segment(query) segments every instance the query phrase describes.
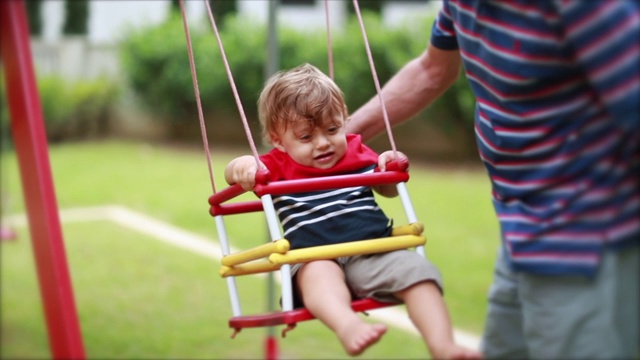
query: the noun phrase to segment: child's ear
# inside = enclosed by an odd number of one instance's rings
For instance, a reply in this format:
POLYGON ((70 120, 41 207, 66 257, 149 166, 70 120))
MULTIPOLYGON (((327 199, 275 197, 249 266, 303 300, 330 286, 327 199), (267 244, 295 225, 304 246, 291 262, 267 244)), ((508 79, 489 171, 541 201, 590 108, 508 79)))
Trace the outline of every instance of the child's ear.
POLYGON ((273 146, 275 148, 281 151, 286 152, 281 140, 280 137, 274 134, 272 134, 271 137, 271 143, 273 146))

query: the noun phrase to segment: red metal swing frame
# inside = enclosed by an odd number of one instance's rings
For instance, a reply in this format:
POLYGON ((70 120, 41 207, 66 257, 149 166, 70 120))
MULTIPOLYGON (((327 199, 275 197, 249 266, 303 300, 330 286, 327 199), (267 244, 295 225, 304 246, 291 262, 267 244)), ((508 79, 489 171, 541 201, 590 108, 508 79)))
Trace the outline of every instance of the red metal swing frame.
POLYGON ((19 166, 32 243, 51 355, 55 359, 85 359, 85 353, 66 256, 50 164, 41 104, 38 92, 30 45, 29 33, 24 1, 20 0, 0 0, 0 57, 3 65, 7 91, 7 97, 11 118, 11 129, 19 166))

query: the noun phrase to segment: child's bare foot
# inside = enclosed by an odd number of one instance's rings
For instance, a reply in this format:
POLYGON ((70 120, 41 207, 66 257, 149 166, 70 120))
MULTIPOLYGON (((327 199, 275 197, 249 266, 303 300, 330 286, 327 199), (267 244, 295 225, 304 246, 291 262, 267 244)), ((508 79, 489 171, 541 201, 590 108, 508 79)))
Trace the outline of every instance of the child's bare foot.
POLYGON ((360 354, 370 346, 377 342, 387 329, 386 325, 382 324, 373 324, 358 320, 344 327, 341 332, 337 334, 347 354, 351 356, 356 356, 360 354))
POLYGON ((460 347, 456 346, 456 350, 455 348, 454 351, 451 355, 450 359, 463 360, 478 360, 483 359, 483 356, 481 352, 460 347))
POLYGON ((483 355, 478 351, 472 350, 463 347, 453 344, 450 346, 440 348, 437 352, 435 350, 432 354, 433 359, 440 359, 463 360, 478 360, 483 359, 483 355))

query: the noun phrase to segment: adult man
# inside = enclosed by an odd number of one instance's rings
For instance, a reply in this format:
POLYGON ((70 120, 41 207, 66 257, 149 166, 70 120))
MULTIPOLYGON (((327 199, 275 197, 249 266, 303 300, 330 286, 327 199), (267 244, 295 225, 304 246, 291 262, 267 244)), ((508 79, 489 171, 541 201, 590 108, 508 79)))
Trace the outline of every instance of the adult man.
MULTIPOLYGON (((383 96, 390 120, 394 125, 415 114, 441 95, 457 78, 461 62, 477 100, 475 126, 478 148, 492 183, 494 206, 501 226, 502 244, 489 297, 489 308, 482 349, 487 358, 629 358, 639 356, 639 294, 640 197, 638 190, 640 125, 640 2, 633 0, 606 1, 535 1, 445 0, 433 28, 431 44, 423 54, 403 67, 383 88, 383 96)), ((379 102, 374 98, 353 114, 347 131, 362 134, 366 141, 384 128, 379 102)))

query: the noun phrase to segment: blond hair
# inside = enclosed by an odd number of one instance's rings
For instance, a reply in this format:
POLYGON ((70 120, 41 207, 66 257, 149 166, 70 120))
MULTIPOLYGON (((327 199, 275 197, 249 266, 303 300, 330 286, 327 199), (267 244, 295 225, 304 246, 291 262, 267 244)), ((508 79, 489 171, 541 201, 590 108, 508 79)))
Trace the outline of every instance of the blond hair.
POLYGON ((266 83, 260 95, 258 102, 259 117, 262 129, 262 139, 267 144, 271 144, 271 137, 280 131, 284 131, 293 121, 306 121, 315 126, 321 125, 323 121, 329 119, 337 122, 346 123, 348 115, 347 109, 342 92, 334 82, 317 68, 306 63, 286 71, 281 71, 272 76, 266 83))

